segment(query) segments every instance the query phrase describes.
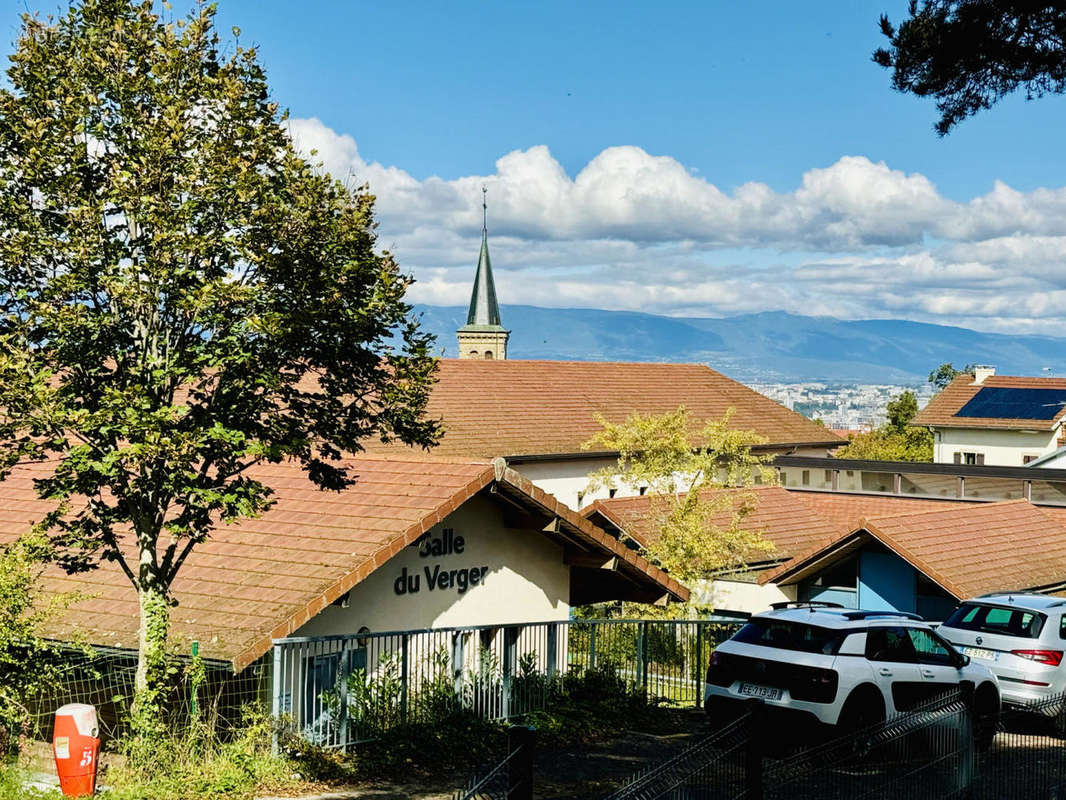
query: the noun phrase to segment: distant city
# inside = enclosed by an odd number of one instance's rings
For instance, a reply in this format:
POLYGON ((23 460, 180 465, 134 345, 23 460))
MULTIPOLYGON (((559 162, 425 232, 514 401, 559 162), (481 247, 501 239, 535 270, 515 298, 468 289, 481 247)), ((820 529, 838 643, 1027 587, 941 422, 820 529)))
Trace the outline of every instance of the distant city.
POLYGON ((893 397, 908 389, 914 392, 917 397, 919 407, 925 406, 934 392, 929 384, 870 384, 819 382, 798 383, 751 383, 752 388, 793 410, 813 419, 819 419, 829 428, 847 430, 869 430, 886 422, 886 405, 893 397))

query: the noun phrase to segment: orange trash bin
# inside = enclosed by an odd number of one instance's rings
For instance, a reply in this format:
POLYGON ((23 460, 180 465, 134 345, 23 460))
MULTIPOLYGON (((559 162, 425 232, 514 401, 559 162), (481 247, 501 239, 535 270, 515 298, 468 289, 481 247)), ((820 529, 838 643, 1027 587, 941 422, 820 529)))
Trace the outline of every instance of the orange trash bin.
POLYGON ((76 797, 91 796, 95 791, 99 747, 98 722, 95 707, 85 704, 67 704, 56 711, 53 740, 53 751, 62 792, 66 796, 76 797))

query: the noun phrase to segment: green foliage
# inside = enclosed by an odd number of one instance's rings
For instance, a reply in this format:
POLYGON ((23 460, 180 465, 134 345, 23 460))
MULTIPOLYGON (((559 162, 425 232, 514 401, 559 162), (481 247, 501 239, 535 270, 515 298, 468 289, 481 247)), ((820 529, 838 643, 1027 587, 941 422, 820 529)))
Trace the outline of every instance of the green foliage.
POLYGON ((59 791, 47 790, 39 790, 25 786, 25 782, 29 777, 20 770, 14 767, 6 766, 0 761, 0 800, 59 800, 62 796, 59 791))
POLYGON ((604 429, 582 445, 585 450, 619 452, 618 463, 593 474, 590 487, 623 485, 645 487, 649 502, 648 520, 656 533, 641 543, 647 555, 684 582, 698 580, 718 572, 737 569, 773 550, 757 531, 748 530, 745 523, 754 508, 754 497, 716 492, 723 488, 749 485, 756 477, 768 483, 775 479, 765 457, 752 452, 753 447, 765 443, 765 439, 754 432, 730 428, 732 409, 720 419, 707 420, 700 428, 693 424, 684 405, 663 415, 632 415, 624 423, 612 423, 599 414, 596 419, 604 429))
POLYGON ((0 760, 14 749, 21 733, 33 733, 31 726, 32 718, 27 702, 56 687, 61 667, 61 654, 51 643, 41 639, 38 632, 43 622, 70 598, 58 597, 45 598, 40 581, 45 561, 50 552, 46 541, 36 536, 28 536, 0 549, 0 760))
MULTIPOLYGON (((379 781, 393 779, 408 781, 417 776, 440 778, 442 770, 452 770, 459 776, 500 758, 505 749, 507 723, 482 719, 472 711, 455 705, 447 714, 383 731, 377 739, 361 744, 353 753, 345 754, 317 747, 296 736, 286 736, 282 746, 296 769, 306 779, 339 783, 368 780, 379 781)), ((643 693, 628 686, 609 662, 588 670, 575 669, 551 681, 547 706, 513 721, 536 728, 539 746, 564 747, 596 740, 628 729, 661 729, 665 721, 662 711, 646 702, 643 693)), ((522 681, 550 681, 520 665, 515 680, 515 695, 530 690, 522 681)))
POLYGON ((903 432, 916 415, 918 411, 918 405, 916 395, 911 390, 906 390, 897 396, 889 400, 886 407, 887 424, 894 432, 903 432))
POLYGON ((200 733, 179 738, 163 736, 155 740, 152 747, 128 753, 125 762, 108 768, 103 778, 109 788, 108 797, 118 800, 199 800, 206 798, 249 799, 264 792, 290 790, 299 784, 291 763, 271 752, 274 726, 269 717, 249 706, 237 735, 225 741, 215 736, 200 733))
POLYGON ((933 458, 933 437, 930 431, 921 427, 913 427, 908 424, 918 412, 917 399, 913 392, 907 390, 889 401, 887 408, 888 421, 876 430, 853 437, 848 444, 836 452, 836 458, 898 461, 931 462, 933 458))
POLYGON ((1066 25, 1066 10, 1060 3, 1036 3, 1020 0, 911 0, 907 18, 896 27, 883 14, 880 20, 881 31, 889 39, 889 46, 875 51, 873 61, 893 71, 892 84, 896 90, 921 97, 934 96, 940 116, 935 128, 943 136, 962 120, 984 110, 1018 89, 1023 89, 1027 99, 1066 92, 1066 53, 1062 33, 1066 25))
MULTIPOLYGON (((80 0, 55 22, 26 15, 0 98, 0 469, 0 478, 19 461, 47 459, 55 468, 35 488, 57 508, 41 525, 63 549, 68 568, 89 568, 101 558, 118 563, 142 597, 140 690, 158 677, 174 578, 191 550, 218 524, 258 514, 271 504, 271 491, 253 469, 258 463, 296 460, 319 488, 342 489, 351 479, 338 459, 372 437, 429 447, 438 437, 439 425, 423 418, 435 364, 430 345, 403 299, 411 280, 376 243, 373 196, 321 174, 295 151, 254 49, 221 41, 213 25, 215 6, 198 3, 188 17, 168 22, 156 14, 153 0, 80 0)), ((138 707, 157 702, 158 697, 142 696, 138 707)))
POLYGON ((957 377, 964 374, 973 374, 975 366, 974 364, 967 364, 960 370, 955 368, 951 362, 945 362, 938 367, 929 374, 928 381, 937 392, 941 391, 957 377))

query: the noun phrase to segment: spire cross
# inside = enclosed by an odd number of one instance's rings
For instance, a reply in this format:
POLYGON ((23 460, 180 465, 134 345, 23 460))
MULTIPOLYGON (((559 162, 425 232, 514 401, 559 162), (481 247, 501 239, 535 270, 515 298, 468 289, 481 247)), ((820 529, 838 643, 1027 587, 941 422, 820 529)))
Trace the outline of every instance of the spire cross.
POLYGON ((484 185, 482 188, 483 196, 483 233, 487 233, 487 189, 484 185))

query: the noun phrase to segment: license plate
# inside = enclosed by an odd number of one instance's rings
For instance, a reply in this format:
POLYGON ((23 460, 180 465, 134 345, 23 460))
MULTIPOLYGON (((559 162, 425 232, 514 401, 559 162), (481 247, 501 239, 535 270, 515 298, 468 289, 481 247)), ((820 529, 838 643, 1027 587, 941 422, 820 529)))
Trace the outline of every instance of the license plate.
POLYGON ((963 647, 963 653, 973 658, 989 661, 996 661, 998 657, 998 653, 987 649, 972 647, 963 647))
POLYGON ((776 700, 780 700, 783 695, 783 690, 779 688, 762 686, 748 683, 741 683, 738 689, 738 693, 744 695, 763 699, 776 700))

